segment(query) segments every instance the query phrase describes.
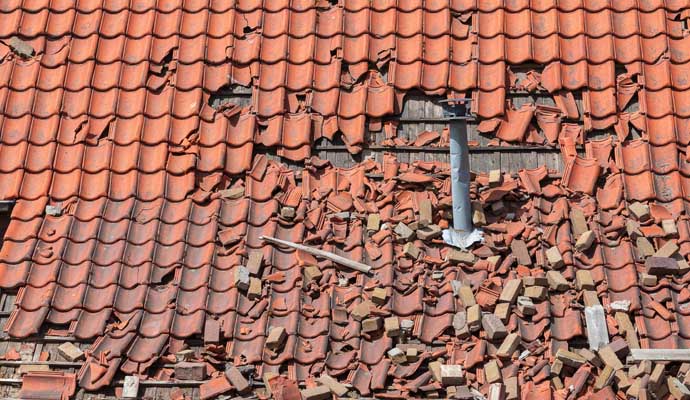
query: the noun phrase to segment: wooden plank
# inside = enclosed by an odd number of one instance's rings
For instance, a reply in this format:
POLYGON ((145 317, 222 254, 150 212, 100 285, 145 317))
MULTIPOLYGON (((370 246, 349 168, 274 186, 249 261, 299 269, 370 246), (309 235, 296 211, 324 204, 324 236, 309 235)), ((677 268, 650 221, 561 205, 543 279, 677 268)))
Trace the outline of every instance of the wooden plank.
POLYGON ((661 361, 684 362, 690 362, 690 349, 631 349, 630 359, 634 362, 647 360, 652 361, 661 361))

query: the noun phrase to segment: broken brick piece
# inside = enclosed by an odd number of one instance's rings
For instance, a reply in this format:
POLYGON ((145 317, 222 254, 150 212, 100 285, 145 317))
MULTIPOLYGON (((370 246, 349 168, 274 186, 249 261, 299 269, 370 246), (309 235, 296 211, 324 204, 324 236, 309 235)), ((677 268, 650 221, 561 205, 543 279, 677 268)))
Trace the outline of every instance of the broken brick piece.
POLYGON ((484 211, 483 206, 478 202, 472 202, 472 220, 474 225, 479 227, 487 225, 487 220, 484 211))
POLYGON ((272 350, 276 350, 280 348, 283 344, 287 338, 287 334, 284 327, 272 327, 269 332, 268 336, 265 343, 266 347, 272 350))
POLYGON ((675 259, 668 257, 660 257, 654 256, 648 258, 645 262, 648 274, 658 276, 671 275, 675 274, 679 272, 678 263, 675 259))
POLYGON ((305 400, 327 400, 332 398, 330 389, 327 386, 323 385, 321 386, 317 386, 305 389, 301 391, 302 399, 305 400))
POLYGON ((656 257, 670 257, 674 255, 679 249, 679 247, 675 242, 671 241, 664 243, 664 245, 655 252, 653 256, 656 257))
POLYGON ((225 374, 227 378, 235 389, 239 394, 243 394, 248 392, 251 390, 251 386, 247 379, 244 377, 238 368, 234 366, 229 366, 231 367, 226 368, 225 374))
POLYGON ((420 227, 425 227, 432 223, 433 213, 431 201, 425 198, 419 205, 419 218, 418 222, 420 227))
POLYGON ((647 257, 653 255, 655 251, 653 246, 649 240, 643 236, 639 236, 636 240, 636 246, 638 254, 643 257, 647 257))
POLYGON ((380 305, 385 304, 388 296, 388 293, 386 289, 381 287, 377 287, 373 290, 371 298, 373 302, 380 305))
POLYGON ((560 360, 563 364, 574 368, 578 368, 587 361, 580 355, 576 353, 563 349, 559 349, 556 355, 556 359, 560 360))
POLYGON ((73 362, 80 360, 84 357, 84 352, 77 346, 70 342, 66 342, 58 346, 57 350, 61 357, 68 361, 73 362))
POLYGON ((598 350, 598 354, 601 359, 606 365, 611 367, 616 371, 623 369, 623 365, 618 357, 611 347, 609 345, 603 347, 598 350))
POLYGON ((287 220, 291 220, 295 218, 296 214, 296 211, 294 207, 285 206, 281 208, 280 213, 282 218, 287 220))
POLYGON ((405 224, 401 222, 396 225, 396 226, 394 230, 395 233, 401 241, 406 241, 404 242, 410 241, 413 237, 415 232, 411 229, 405 224))
POLYGON ((418 258, 420 253, 420 249, 413 244, 412 242, 409 242, 404 245, 403 250, 403 254, 408 257, 412 259, 416 259, 418 258))
POLYGON ((486 379, 487 383, 496 383, 502 381, 501 370, 496 360, 492 360, 485 364, 484 368, 484 372, 486 379))
POLYGON ((370 313, 373 306, 372 302, 366 300, 361 302, 354 307, 350 313, 353 319, 358 320, 356 321, 361 321, 368 317, 370 313))
POLYGON ((389 357, 393 363, 400 364, 405 363, 407 360, 406 354, 399 348, 395 347, 387 351, 388 358, 389 357))
POLYGON ((522 289, 522 281, 519 279, 511 279, 504 282, 503 289, 498 300, 500 302, 504 302, 512 304, 516 301, 522 289))
POLYGON ((557 246, 553 246, 546 251, 546 256, 551 268, 556 269, 561 269, 564 265, 564 261, 562 257, 561 253, 557 246))
POLYGON ((532 264, 531 256, 525 242, 521 240, 513 240, 510 246, 513 254, 516 258, 519 264, 527 266, 531 266, 532 264))
POLYGON ((367 218, 367 230, 372 232, 376 232, 379 231, 380 227, 380 214, 376 213, 374 214, 369 214, 367 218))
POLYGON ((578 290, 594 290, 595 286, 590 270, 579 269, 576 273, 576 286, 578 290))
POLYGON ((452 325, 454 329, 456 336, 462 338, 469 336, 469 328, 467 322, 467 314, 465 311, 461 311, 454 314, 452 325))
POLYGON ((641 273, 643 274, 640 274, 640 280, 643 286, 649 286, 647 287, 656 286, 658 282, 658 280, 657 276, 645 273, 641 273))
POLYGON ((648 205, 638 202, 630 204, 628 208, 633 215, 638 220, 643 222, 650 217, 650 210, 648 205))
POLYGON ((573 208, 569 213, 569 217, 571 224, 572 232, 574 237, 578 237, 586 231, 588 230, 587 222, 584 214, 582 210, 573 208))
POLYGON ((418 359, 419 352, 417 348, 413 347, 409 347, 408 349, 407 347, 406 354, 407 362, 416 362, 418 359))
POLYGON ((525 286, 536 286, 547 287, 548 285, 548 281, 546 277, 544 276, 526 276, 522 278, 523 284, 525 286))
POLYGON ((381 327, 382 325, 382 321, 380 317, 372 317, 374 318, 369 318, 362 321, 361 330, 365 333, 369 333, 378 331, 381 327))
POLYGON ((428 368, 432 375, 435 381, 440 383, 442 382, 441 369, 441 363, 437 361, 433 361, 428 363, 428 368))
POLYGON ((507 335, 503 342, 497 351, 496 356, 503 358, 509 358, 517 349, 521 341, 521 336, 517 333, 512 333, 507 335))
POLYGON ((667 236, 674 236, 678 234, 678 230, 675 221, 670 219, 664 219, 666 220, 662 220, 662 228, 667 236))
POLYGON ((499 169, 489 170, 489 185, 493 187, 495 186, 499 186, 501 184, 502 180, 502 174, 500 170, 499 169))
POLYGON ((478 331, 481 327, 482 323, 481 310, 479 305, 475 304, 467 309, 467 325, 470 331, 473 332, 478 331))
POLYGON ((469 307, 473 306, 476 304, 476 300, 474 296, 474 294, 470 286, 463 285, 458 289, 460 299, 462 303, 466 308, 469 307))
POLYGON ((509 303, 499 303, 495 305, 494 313, 504 324, 508 322, 510 316, 511 310, 511 304, 509 303))
POLYGON ((388 337, 396 337, 400 335, 400 327, 399 320, 397 316, 393 316, 385 318, 384 323, 384 329, 388 337))
POLYGON ((439 225, 431 224, 424 227, 417 229, 416 234, 417 238, 421 240, 426 241, 434 239, 439 237, 442 235, 442 231, 439 225))
POLYGON ((332 377, 328 375, 322 375, 316 380, 320 383, 325 386, 334 394, 339 397, 342 397, 346 395, 348 391, 347 387, 332 377))
POLYGON ((305 282, 318 282, 322 277, 323 276, 321 271, 318 266, 310 265, 303 268, 303 274, 305 282))
POLYGON ((583 301, 585 306, 588 307, 596 306, 601 304, 598 297, 597 292, 593 290, 586 290, 582 292, 583 294, 583 301))
POLYGON ((549 287, 551 290, 560 292, 568 290, 570 286, 567 280, 563 276, 560 272, 556 271, 547 271, 546 275, 549 283, 549 287))
POLYGON ((447 260, 453 263, 459 263, 472 264, 477 260, 474 254, 470 252, 452 249, 447 253, 447 260))
POLYGON ((462 384, 464 380, 463 369, 461 365, 452 365, 440 364, 440 370, 441 384, 448 386, 462 384))
POLYGON ((530 297, 526 296, 518 296, 517 303, 518 311, 522 314, 526 316, 535 315, 537 312, 536 308, 530 297))
POLYGON ((140 378, 134 375, 130 375, 125 377, 121 397, 124 399, 135 399, 139 398, 138 394, 139 390, 140 378))
POLYGON ((250 275, 248 269, 243 266, 239 266, 235 269, 234 276, 234 280, 235 286, 239 289, 243 291, 247 291, 249 287, 250 281, 250 275))
POLYGON ((615 371, 611 366, 607 365, 599 372, 594 385, 595 390, 600 390, 609 385, 613 377, 615 371))
POLYGON ((546 298, 547 296, 547 290, 545 287, 539 286, 530 286, 525 288, 524 292, 524 296, 533 299, 542 300, 546 298))
POLYGON ((581 234, 578 238, 575 244, 575 250, 582 252, 589 249, 593 244, 595 239, 595 235, 593 231, 589 230, 581 234))
POLYGON ((250 274, 255 276, 260 274, 261 272, 263 257, 263 252, 254 250, 249 252, 248 259, 246 267, 250 274))
POLYGON ((185 362, 187 361, 175 364, 174 369, 174 375, 176 379, 181 380, 193 380, 200 381, 206 379, 206 366, 204 363, 196 362, 185 362))
POLYGON ((507 336, 507 330, 505 326, 497 316, 493 314, 488 313, 483 315, 482 320, 482 326, 486 333, 488 340, 496 340, 501 339, 507 336))
POLYGON ((250 277, 249 287, 247 291, 247 295, 250 300, 254 300, 260 298, 262 294, 262 284, 260 279, 255 277, 250 277))

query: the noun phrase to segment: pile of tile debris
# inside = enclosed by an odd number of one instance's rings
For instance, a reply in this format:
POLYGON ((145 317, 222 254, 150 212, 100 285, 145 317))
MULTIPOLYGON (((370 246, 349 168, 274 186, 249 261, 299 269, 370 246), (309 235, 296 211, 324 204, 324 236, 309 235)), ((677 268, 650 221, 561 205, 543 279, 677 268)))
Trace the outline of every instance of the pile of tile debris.
MULTIPOLYGON (((212 329, 204 331, 205 348, 198 352, 178 343, 160 357, 169 367, 158 368, 150 377, 158 380, 199 381, 201 399, 234 394, 264 398, 312 400, 345 397, 405 398, 416 397, 512 399, 575 398, 663 398, 690 399, 690 358, 676 362, 631 361, 629 356, 634 349, 682 347, 690 291, 685 286, 690 235, 686 218, 675 220, 662 206, 638 202, 603 211, 590 196, 571 192, 543 167, 510 176, 499 171, 475 176, 472 184, 473 222, 483 229, 485 241, 467 252, 443 245, 440 231, 449 226, 451 200, 447 165, 430 162, 400 163, 388 156, 382 166, 369 160, 348 171, 314 158, 302 175, 302 199, 298 202, 287 201, 296 184, 292 179, 273 195, 282 203, 276 219, 307 226, 303 243, 354 257, 359 246, 361 260, 374 266, 371 275, 354 272, 296 251, 302 274, 294 288, 315 301, 309 304, 302 300, 302 324, 311 324, 317 298, 334 299, 327 316, 327 339, 301 337, 295 345, 295 326, 273 322, 268 325, 261 355, 237 354, 238 340, 219 341, 212 329), (300 369, 292 362, 287 368, 260 361, 273 360, 287 350, 314 355, 314 362, 300 369)), ((258 304, 272 297, 271 309, 245 317, 250 319, 285 308, 285 303, 269 293, 271 285, 285 280, 285 272, 263 273, 261 255, 248 257, 234 272, 234 282, 239 291, 258 304)), ((245 195, 238 182, 222 192, 231 198, 245 195)), ((183 391, 172 391, 173 399, 184 400, 183 391)))

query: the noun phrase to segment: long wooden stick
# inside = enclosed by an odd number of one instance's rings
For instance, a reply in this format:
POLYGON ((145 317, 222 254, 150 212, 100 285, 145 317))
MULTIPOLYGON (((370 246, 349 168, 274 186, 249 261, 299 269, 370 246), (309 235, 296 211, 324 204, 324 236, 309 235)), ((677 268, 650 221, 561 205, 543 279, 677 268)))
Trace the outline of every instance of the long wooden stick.
POLYGON ((306 252, 320 258, 324 258, 347 267, 360 272, 367 273, 367 274, 371 271, 372 267, 362 263, 357 262, 335 254, 322 250, 280 239, 268 236, 261 236, 260 239, 275 244, 292 248, 306 252))

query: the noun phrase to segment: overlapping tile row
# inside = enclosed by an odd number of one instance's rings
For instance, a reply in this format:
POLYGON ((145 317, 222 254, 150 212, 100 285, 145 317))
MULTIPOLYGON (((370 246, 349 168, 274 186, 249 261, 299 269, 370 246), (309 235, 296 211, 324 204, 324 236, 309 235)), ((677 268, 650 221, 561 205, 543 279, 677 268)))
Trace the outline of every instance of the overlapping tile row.
MULTIPOLYGON (((112 151, 150 151, 160 155, 163 142, 176 149, 208 145, 200 136, 205 129, 213 142, 225 137, 228 173, 246 170, 254 143, 278 147, 285 158, 299 161, 308 157, 312 141, 340 133, 352 151, 358 151, 364 143, 366 127, 380 129, 379 119, 400 112, 404 95, 411 90, 450 96, 472 93, 474 111, 482 118, 509 116, 512 106, 506 104, 506 92, 515 86, 508 67, 536 63, 530 88, 542 87, 554 97, 557 108, 540 107, 534 115, 539 128, 551 141, 562 120, 580 118, 571 92, 582 91, 585 129, 644 130, 651 137, 672 137, 684 145, 688 144, 688 99, 687 2, 582 1, 508 2, 499 1, 445 0, 397 2, 392 0, 295 1, 174 1, 162 3, 143 1, 132 2, 6 2, 0 11, 4 23, 0 30, 0 101, 2 105, 1 170, 9 173, 6 197, 16 196, 23 186, 19 168, 42 173, 43 183, 48 179, 46 169, 71 170, 75 164, 60 164, 57 156, 63 148, 99 139, 110 139, 119 146, 112 151), (224 89, 238 85, 252 88, 251 105, 240 111, 235 104, 216 99, 224 89), (228 115, 241 114, 243 135, 224 134, 218 111, 228 115), (34 54, 21 56, 11 42, 18 37, 34 54)), ((525 140, 521 133, 508 136, 510 140, 525 140)), ((121 168, 146 168, 129 163, 121 168)), ((217 167, 218 157, 208 163, 217 167)))

